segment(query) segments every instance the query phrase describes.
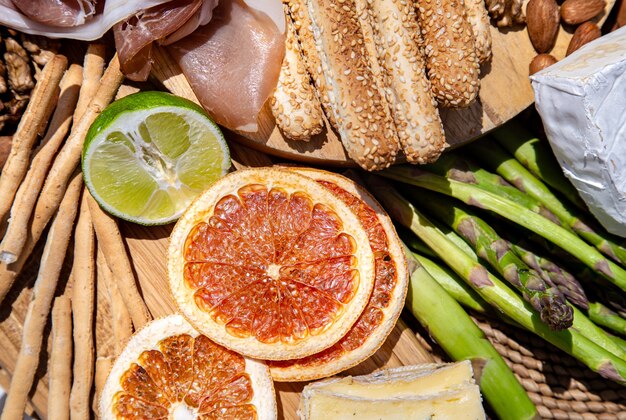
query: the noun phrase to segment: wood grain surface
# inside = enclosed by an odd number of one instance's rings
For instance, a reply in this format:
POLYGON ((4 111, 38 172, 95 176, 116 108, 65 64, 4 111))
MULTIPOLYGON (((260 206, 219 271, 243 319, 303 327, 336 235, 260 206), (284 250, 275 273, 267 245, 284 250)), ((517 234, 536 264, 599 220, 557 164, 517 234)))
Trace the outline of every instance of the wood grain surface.
MULTIPOLYGON (((458 147, 501 125, 531 105, 534 100, 533 92, 528 78, 529 64, 536 54, 530 42, 525 26, 518 25, 512 28, 497 28, 492 25, 491 30, 493 41, 493 59, 482 66, 481 87, 479 99, 467 109, 441 109, 440 113, 443 121, 447 141, 451 147, 458 147)), ((293 141, 285 138, 275 124, 267 103, 258 119, 260 130, 256 133, 229 133, 229 138, 260 151, 284 158, 311 163, 340 166, 354 164, 348 157, 336 133, 326 123, 326 128, 309 142, 293 141)), ((163 49, 158 49, 155 54, 155 64, 152 75, 173 93, 198 102, 180 69, 163 49)), ((563 59, 574 29, 561 27, 554 49, 550 53, 558 59, 563 59)), ((605 21, 616 0, 608 0, 604 13, 595 19, 601 24, 605 21)))
MULTIPOLYGON (((513 117, 532 103, 532 92, 527 78, 528 64, 533 55, 525 30, 517 29, 503 32, 493 27, 494 37, 494 59, 491 65, 486 67, 480 101, 468 110, 443 112, 449 142, 455 145, 464 143, 513 117)), ((246 166, 263 166, 272 164, 273 159, 258 150, 278 156, 303 161, 324 164, 345 165, 350 163, 334 132, 326 132, 311 143, 287 142, 275 128, 270 114, 265 111, 262 123, 265 134, 246 138, 231 132, 231 150, 234 170, 246 166)), ((119 223, 121 228, 142 293, 150 310, 155 317, 163 316, 176 310, 169 292, 166 274, 166 251, 172 226, 145 227, 128 223, 119 223)), ((40 244, 25 267, 24 271, 0 308, 0 385, 6 386, 8 375, 12 373, 21 342, 22 325, 31 294, 33 282, 37 274, 42 248, 40 244)), ((369 359, 345 373, 354 374, 367 373, 381 367, 389 367, 433 361, 433 357, 419 336, 401 320, 379 351, 369 359)), ((101 285, 103 265, 98 259, 98 274, 96 326, 96 351, 99 356, 114 355, 115 349, 111 324, 111 310, 106 292, 101 285)), ((156 63, 153 76, 169 90, 198 102, 178 68, 162 49, 156 49, 156 63)), ((296 419, 296 412, 303 383, 277 383, 279 418, 296 419)), ((30 395, 31 403, 39 417, 47 419, 47 383, 46 368, 48 353, 43 350, 36 379, 30 395)), ((555 51, 557 57, 563 56, 572 33, 561 30, 555 51)), ((71 258, 69 254, 62 278, 68 279, 71 258)), ((44 338, 44 350, 49 336, 49 329, 44 338)), ((608 9, 616 0, 608 0, 608 9)), ((406 321, 415 322, 409 317, 406 321)))

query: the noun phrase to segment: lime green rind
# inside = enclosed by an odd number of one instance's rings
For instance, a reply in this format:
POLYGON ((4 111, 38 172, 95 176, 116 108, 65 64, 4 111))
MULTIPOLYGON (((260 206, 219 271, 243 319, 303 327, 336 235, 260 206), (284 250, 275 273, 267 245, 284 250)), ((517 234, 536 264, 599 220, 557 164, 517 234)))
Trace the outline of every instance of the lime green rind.
POLYGON ((113 103, 101 113, 88 132, 82 154, 82 167, 86 186, 103 209, 109 213, 122 219, 144 225, 157 225, 170 223, 179 218, 193 199, 209 186, 207 179, 216 180, 227 173, 231 166, 229 149, 220 129, 197 104, 182 98, 162 92, 141 92, 126 97, 113 103), (154 155, 172 174, 172 178, 167 178, 171 185, 160 183, 150 175, 150 165, 141 165, 133 155, 137 146, 129 137, 134 132, 154 149, 154 155), (93 156, 100 153, 110 157, 118 155, 116 164, 100 162, 93 156), (174 142, 167 140, 186 128, 190 136, 174 142), (122 194, 117 198, 105 190, 115 188, 128 191, 132 189, 132 194, 122 194), (116 170, 124 175, 113 176, 116 170), (178 210, 176 203, 183 203, 178 210), (185 171, 186 166, 194 169, 185 171), (158 216, 167 213, 166 217, 158 216))

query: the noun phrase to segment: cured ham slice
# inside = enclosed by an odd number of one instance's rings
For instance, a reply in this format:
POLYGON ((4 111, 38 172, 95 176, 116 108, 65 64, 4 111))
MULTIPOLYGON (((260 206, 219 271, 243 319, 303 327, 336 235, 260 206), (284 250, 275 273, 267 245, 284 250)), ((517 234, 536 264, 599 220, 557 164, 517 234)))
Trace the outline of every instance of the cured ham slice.
POLYGON ((168 2, 168 0, 102 0, 98 1, 97 13, 89 16, 87 5, 97 1, 79 0, 32 1, 18 0, 0 0, 0 24, 26 33, 46 36, 52 38, 68 38, 82 40, 95 40, 101 37, 116 23, 124 20, 142 10, 168 2), (58 10, 68 11, 72 5, 80 5, 84 7, 85 13, 82 17, 84 23, 81 23, 81 10, 76 10, 74 26, 67 26, 71 19, 59 17, 65 15, 58 10), (32 12, 31 4, 45 4, 46 9, 42 9, 42 13, 32 12), (19 9, 31 10, 30 17, 19 9), (19 8, 14 3, 19 3, 19 8), (101 8, 100 3, 105 3, 101 8))
POLYGON ((53 26, 66 27, 81 25, 92 18, 96 11, 96 2, 89 0, 13 0, 14 6, 27 16, 35 21, 53 26))
POLYGON ((236 131, 254 132, 258 130, 257 115, 276 86, 284 52, 284 37, 281 31, 267 14, 249 7, 240 0, 222 0, 215 10, 210 24, 199 28, 190 35, 167 48, 178 63, 202 105, 219 124, 236 131))
POLYGON ((152 62, 151 57, 151 47, 153 42, 164 39, 184 27, 186 31, 191 32, 197 28, 200 23, 202 9, 207 8, 211 11, 217 4, 217 0, 175 0, 140 12, 128 19, 115 25, 113 29, 116 47, 120 61, 121 68, 128 78, 134 80, 146 80, 149 74, 152 62), (188 29, 188 22, 191 22, 192 27, 188 29))

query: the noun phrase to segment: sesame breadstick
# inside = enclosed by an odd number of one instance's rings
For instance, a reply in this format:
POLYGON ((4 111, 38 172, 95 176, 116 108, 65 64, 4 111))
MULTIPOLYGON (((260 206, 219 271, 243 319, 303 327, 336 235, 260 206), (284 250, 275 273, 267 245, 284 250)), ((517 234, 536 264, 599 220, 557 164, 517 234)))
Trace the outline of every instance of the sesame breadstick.
POLYGON ((467 19, 463 0, 414 0, 417 6, 418 22, 421 30, 428 77, 431 83, 433 94, 441 106, 454 108, 469 106, 477 96, 479 89, 479 63, 474 47, 474 37, 470 24, 467 19))
POLYGON ((306 0, 283 0, 285 2, 298 39, 304 63, 308 73, 313 80, 318 98, 324 110, 326 116, 331 126, 336 128, 336 124, 330 102, 328 91, 328 87, 323 73, 321 60, 314 37, 310 15, 306 0))
POLYGON ((464 0, 465 7, 467 18, 471 26, 474 37, 474 44, 477 57, 480 63, 486 62, 492 57, 492 41, 490 29, 490 24, 488 12, 485 6, 484 0, 464 0))
POLYGON ((72 63, 60 83, 60 93, 58 103, 45 136, 33 160, 27 173, 16 194, 11 210, 10 223, 0 245, 0 261, 11 263, 17 260, 18 254, 26 240, 28 225, 47 173, 58 149, 66 136, 72 121, 72 115, 76 106, 78 94, 82 79, 82 67, 72 63))
POLYGON ((376 58, 374 38, 361 27, 354 0, 344 0, 340 3, 332 0, 307 0, 315 39, 328 89, 328 94, 341 140, 350 158, 366 170, 379 170, 388 167, 395 161, 399 148, 399 142, 385 95, 380 68, 376 58))
POLYGON ((416 14, 412 3, 401 0, 375 1, 357 0, 357 8, 365 10, 364 16, 369 18, 361 20, 362 25, 372 25, 375 35, 378 57, 383 68, 386 91, 397 132, 404 154, 409 162, 423 164, 436 160, 447 145, 436 102, 432 94, 430 83, 425 73, 425 64, 419 48, 419 31, 416 14))
POLYGON ((73 367, 74 374, 70 397, 71 417, 77 419, 88 419, 90 412, 89 402, 94 372, 94 345, 93 332, 95 277, 95 237, 87 200, 87 193, 84 191, 80 207, 80 211, 75 231, 74 256, 72 271, 73 275, 72 300, 72 312, 74 328, 73 335, 75 351, 73 367))
POLYGON ((105 259, 115 278, 116 284, 121 294, 127 309, 131 316, 136 331, 152 319, 149 311, 139 292, 126 249, 116 222, 112 217, 104 212, 89 193, 88 196, 89 207, 99 246, 101 246, 105 259))
POLYGON ((10 153, 3 167, 0 179, 0 234, 4 233, 6 218, 13 202, 14 197, 29 167, 31 152, 38 137, 47 126, 48 119, 58 100, 59 88, 58 86, 67 67, 67 59, 61 55, 55 55, 45 66, 37 83, 24 113, 13 137, 10 153))
POLYGON ((22 331, 22 341, 10 388, 0 420, 21 420, 39 361, 39 354, 42 348, 43 334, 50 312, 52 302, 67 249, 77 211, 82 185, 82 177, 80 172, 75 171, 49 231, 43 253, 40 267, 26 315, 22 331))
MULTIPOLYGON (((55 298, 52 313, 52 346, 48 369, 49 375, 48 416, 51 419, 69 420, 70 416, 70 406, 69 406, 72 372, 72 358, 73 354, 72 341, 72 319, 70 298, 66 294, 55 298)), ((83 372, 75 371, 77 376, 81 376, 83 372)))
POLYGON ((286 27, 285 54, 276 88, 270 100, 271 109, 278 126, 287 138, 294 140, 308 141, 314 135, 318 134, 322 131, 324 124, 320 102, 310 81, 310 77, 305 67, 293 24, 293 23, 287 14, 286 21, 286 27))

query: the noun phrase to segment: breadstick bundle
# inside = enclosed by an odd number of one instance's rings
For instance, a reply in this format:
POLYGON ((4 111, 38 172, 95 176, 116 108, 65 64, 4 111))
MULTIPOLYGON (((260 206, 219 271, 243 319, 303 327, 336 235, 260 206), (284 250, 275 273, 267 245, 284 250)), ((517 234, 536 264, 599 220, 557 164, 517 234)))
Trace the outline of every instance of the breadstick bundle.
POLYGON ((348 0, 334 1, 312 0, 287 0, 285 4, 286 22, 286 51, 276 91, 269 102, 278 127, 287 139, 307 141, 324 128, 323 114, 337 132, 349 156, 366 170, 383 169, 394 162, 401 151, 408 162, 421 164, 435 161, 446 146, 444 131, 437 107, 466 107, 475 101, 479 90, 480 63, 488 61, 491 56, 491 37, 487 10, 482 0, 348 0))
POLYGON ((33 92, 31 100, 16 132, 10 153, 0 179, 0 193, 3 198, 0 204, 0 303, 4 299, 40 239, 46 239, 39 271, 22 329, 22 338, 14 369, 6 372, 8 394, 1 420, 21 419, 28 406, 28 396, 34 382, 41 351, 44 345, 44 329, 50 318, 52 322, 51 345, 47 366, 49 393, 47 404, 36 403, 37 410, 46 410, 49 419, 91 418, 93 391, 98 392, 113 359, 133 332, 152 318, 138 290, 127 252, 115 220, 103 212, 84 188, 79 164, 84 140, 91 124, 103 109, 114 99, 123 80, 116 55, 105 68, 105 45, 93 44, 88 47, 83 66, 72 64, 62 55, 55 55, 45 67, 33 92), (96 342, 93 328, 97 305, 99 310, 109 315, 99 322, 109 324, 114 337, 112 346, 101 346, 96 342), (74 251, 70 279, 64 279, 60 273, 73 238, 74 251), (106 294, 105 310, 96 295, 97 282, 106 294), (97 249, 101 255, 100 280, 96 275, 96 261, 97 249), (36 147, 40 135, 43 139, 36 147))

